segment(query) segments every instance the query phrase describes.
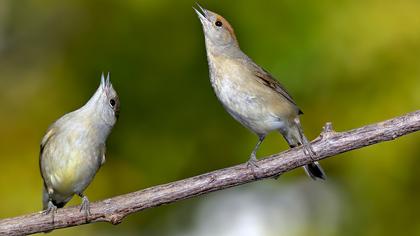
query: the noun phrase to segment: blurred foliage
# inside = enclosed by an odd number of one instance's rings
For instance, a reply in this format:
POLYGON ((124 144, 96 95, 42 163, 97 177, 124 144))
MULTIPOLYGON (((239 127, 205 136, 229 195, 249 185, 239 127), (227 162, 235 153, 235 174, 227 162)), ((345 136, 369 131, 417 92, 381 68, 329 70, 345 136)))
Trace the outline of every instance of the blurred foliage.
MULTIPOLYGON (((121 1, 69 1, 1 0, 0 8, 0 98, 3 102, 0 117, 0 186, 1 192, 0 217, 4 218, 41 210, 41 179, 38 166, 39 142, 49 124, 64 114, 81 106, 88 100, 98 86, 100 73, 110 71, 113 84, 120 96, 122 105, 120 119, 108 141, 107 161, 85 193, 94 201, 240 163, 245 161, 258 138, 230 117, 216 99, 210 86, 201 25, 192 9, 194 1, 133 0, 121 1)), ((288 89, 304 112, 302 120, 307 136, 314 139, 326 121, 332 121, 337 130, 346 130, 420 109, 420 2, 415 0, 391 1, 274 0, 266 1, 247 0, 243 1, 204 1, 199 4, 225 16, 234 27, 242 49, 258 63, 275 75, 288 89)), ((400 139, 351 152, 322 162, 329 177, 325 184, 340 196, 340 221, 334 221, 333 229, 328 235, 411 235, 420 235, 419 216, 420 180, 416 172, 420 164, 420 134, 416 133, 400 139)), ((192 228, 195 221, 194 213, 209 196, 152 209, 130 216, 121 225, 95 224, 55 231, 50 235, 133 235, 174 235, 173 228, 192 228)), ((300 169, 282 176, 279 180, 260 183, 278 187, 281 195, 282 184, 312 183, 300 169)), ((258 156, 266 155, 288 149, 280 134, 273 133, 266 139, 258 156)), ((313 230, 318 225, 309 220, 296 235, 326 235, 325 231, 313 230)), ((322 209, 311 215, 315 220, 331 202, 328 197, 316 201, 322 209)), ((296 202, 285 209, 292 214, 301 204, 296 202)), ((81 204, 76 196, 69 205, 81 204)))

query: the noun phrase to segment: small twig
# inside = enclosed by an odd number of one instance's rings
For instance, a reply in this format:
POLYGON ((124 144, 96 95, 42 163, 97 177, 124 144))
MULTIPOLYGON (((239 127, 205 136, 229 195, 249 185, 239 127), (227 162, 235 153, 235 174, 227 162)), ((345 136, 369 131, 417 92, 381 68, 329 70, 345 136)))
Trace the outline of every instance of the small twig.
MULTIPOLYGON (((40 212, 22 216, 0 220, 0 235, 22 235, 35 233, 96 222, 109 222, 113 224, 119 224, 124 217, 135 212, 193 197, 207 193, 251 182, 256 180, 251 169, 246 168, 246 163, 228 168, 218 170, 198 176, 158 186, 96 202, 91 204, 91 215, 88 222, 86 222, 85 214, 79 211, 78 206, 61 209, 56 212, 54 225, 52 224, 50 215, 46 216, 40 212)), ((345 152, 381 142, 392 140, 401 136, 420 130, 420 111, 416 111, 393 119, 344 132, 337 132, 333 131, 331 123, 327 123, 319 138, 312 142, 313 147, 318 156, 313 158, 319 160, 345 152)), ((258 161, 259 168, 255 168, 255 173, 258 179, 275 177, 298 167, 308 164, 312 160, 303 154, 302 149, 298 147, 266 158, 258 161)))

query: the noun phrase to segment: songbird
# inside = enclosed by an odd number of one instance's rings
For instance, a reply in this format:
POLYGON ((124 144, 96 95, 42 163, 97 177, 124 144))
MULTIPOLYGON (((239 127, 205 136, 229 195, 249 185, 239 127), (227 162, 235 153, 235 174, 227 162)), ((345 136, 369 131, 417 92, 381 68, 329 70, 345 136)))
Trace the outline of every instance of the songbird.
MULTIPOLYGON (((303 113, 289 94, 281 84, 268 72, 258 65, 240 49, 238 42, 233 29, 226 19, 216 13, 205 9, 197 4, 200 10, 194 9, 200 19, 204 33, 211 83, 217 97, 229 114, 240 123, 258 135, 259 139, 248 160, 248 166, 257 167, 256 162, 256 153, 267 134, 272 131, 279 131, 283 136, 291 148, 302 145, 304 149, 305 154, 313 158, 316 154, 304 134, 301 126, 299 116, 303 113)), ((327 177, 318 162, 314 161, 304 167, 307 174, 313 179, 324 179, 327 177)))
POLYGON ((62 208, 76 194, 82 198, 82 202, 80 210, 85 212, 86 220, 90 214, 89 200, 83 193, 92 180, 99 169, 105 163, 106 140, 118 118, 120 109, 120 102, 117 94, 110 81, 108 72, 107 79, 102 73, 100 86, 95 93, 85 105, 77 110, 69 113, 63 116, 56 121, 47 129, 46 133, 41 142, 40 151, 40 160, 39 160, 41 175, 43 179, 43 208, 46 214, 52 213, 52 218, 54 223, 54 214, 57 208, 62 208))

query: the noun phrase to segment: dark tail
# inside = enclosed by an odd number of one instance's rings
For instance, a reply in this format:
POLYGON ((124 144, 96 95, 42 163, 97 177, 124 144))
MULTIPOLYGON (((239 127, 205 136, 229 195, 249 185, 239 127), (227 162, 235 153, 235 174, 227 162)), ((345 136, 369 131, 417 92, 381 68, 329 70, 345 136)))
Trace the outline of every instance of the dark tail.
MULTIPOLYGON (((298 117, 291 125, 287 131, 287 133, 283 135, 291 148, 303 145, 306 154, 312 157, 316 155, 311 146, 311 145, 305 136, 302 129, 298 117)), ((326 179, 326 175, 321 166, 317 161, 315 161, 303 167, 307 175, 314 180, 320 179, 324 180, 326 179)))
POLYGON ((304 169, 306 173, 306 174, 314 180, 320 179, 325 180, 326 178, 325 172, 323 170, 321 166, 318 162, 317 163, 316 161, 312 163, 305 166, 304 165, 304 169))
MULTIPOLYGON (((43 210, 46 210, 48 207, 49 197, 46 189, 44 184, 43 189, 43 197, 42 195, 43 201, 43 210)), ((70 198, 68 198, 63 201, 57 201, 54 199, 52 199, 52 203, 58 208, 63 208, 67 202, 71 200, 71 196, 70 198)))

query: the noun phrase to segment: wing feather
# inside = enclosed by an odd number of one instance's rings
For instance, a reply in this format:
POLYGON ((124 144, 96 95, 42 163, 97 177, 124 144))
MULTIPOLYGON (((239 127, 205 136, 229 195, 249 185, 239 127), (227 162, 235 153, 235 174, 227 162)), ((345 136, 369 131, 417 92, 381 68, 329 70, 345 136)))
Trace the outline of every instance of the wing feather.
POLYGON ((254 64, 254 68, 255 68, 254 72, 257 79, 260 83, 268 87, 281 95, 298 108, 298 114, 303 114, 303 113, 291 96, 287 91, 284 86, 273 77, 270 73, 258 66, 258 65, 254 64))
MULTIPOLYGON (((51 139, 55 134, 56 133, 55 130, 54 126, 53 126, 49 128, 48 129, 41 142, 40 147, 39 164, 39 166, 42 178, 44 179, 44 177, 42 171, 41 164, 41 160, 42 160, 45 149, 51 139)), ((44 184, 45 186, 45 182, 44 180, 44 184)))

